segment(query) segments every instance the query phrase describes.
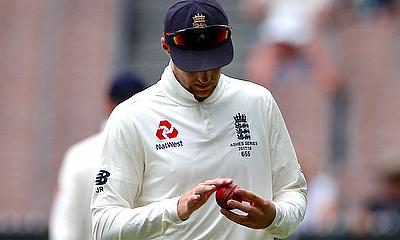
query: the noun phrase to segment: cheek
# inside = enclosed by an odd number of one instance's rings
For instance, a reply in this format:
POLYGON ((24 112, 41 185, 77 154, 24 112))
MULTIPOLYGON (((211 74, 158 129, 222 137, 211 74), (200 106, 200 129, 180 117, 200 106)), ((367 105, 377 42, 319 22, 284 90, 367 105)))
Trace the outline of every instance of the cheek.
POLYGON ((186 89, 189 89, 191 85, 187 83, 189 82, 185 81, 180 81, 181 85, 186 89))
POLYGON ((184 88, 187 89, 191 89, 193 84, 192 83, 190 76, 186 75, 182 75, 180 80, 179 81, 184 88))
POLYGON ((221 72, 219 71, 214 71, 212 75, 212 78, 214 82, 218 82, 219 79, 221 75, 221 72))

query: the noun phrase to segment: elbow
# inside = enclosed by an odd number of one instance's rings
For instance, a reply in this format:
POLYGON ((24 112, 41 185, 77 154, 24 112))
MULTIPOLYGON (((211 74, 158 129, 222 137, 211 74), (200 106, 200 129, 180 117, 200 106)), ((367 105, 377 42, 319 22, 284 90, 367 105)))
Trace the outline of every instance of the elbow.
POLYGON ((118 217, 120 210, 119 208, 103 208, 99 207, 99 208, 92 207, 91 212, 92 234, 92 240, 115 240, 122 239, 123 231, 123 225, 120 224, 118 217))
POLYGON ((91 210, 91 214, 92 234, 92 240, 97 240, 118 239, 109 228, 111 227, 109 225, 107 228, 107 220, 103 220, 108 217, 106 217, 105 211, 104 209, 92 208, 91 210))

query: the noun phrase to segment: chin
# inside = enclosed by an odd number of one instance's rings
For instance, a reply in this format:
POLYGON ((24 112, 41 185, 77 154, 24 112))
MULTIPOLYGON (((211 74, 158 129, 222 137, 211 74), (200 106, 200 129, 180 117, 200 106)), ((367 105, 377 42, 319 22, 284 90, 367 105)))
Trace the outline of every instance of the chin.
POLYGON ((207 97, 195 96, 194 97, 195 99, 200 102, 204 101, 207 97))

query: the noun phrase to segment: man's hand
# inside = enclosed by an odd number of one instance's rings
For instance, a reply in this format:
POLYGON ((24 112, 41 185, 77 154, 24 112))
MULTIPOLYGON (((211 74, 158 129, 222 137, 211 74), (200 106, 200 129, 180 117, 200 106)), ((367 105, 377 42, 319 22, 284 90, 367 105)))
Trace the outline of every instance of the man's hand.
POLYGON ((221 213, 231 220, 239 224, 255 229, 260 229, 268 227, 272 223, 274 219, 276 214, 276 210, 274 205, 271 201, 267 200, 262 197, 247 190, 242 188, 238 188, 234 193, 239 196, 243 199, 248 199, 251 204, 242 203, 238 201, 234 200, 229 200, 227 203, 229 207, 240 210, 246 214, 240 215, 226 209, 221 209, 221 213))
POLYGON ((218 187, 232 183, 232 179, 228 178, 215 178, 217 179, 208 180, 197 185, 189 191, 183 194, 180 198, 178 202, 177 211, 178 211, 178 215, 183 221, 189 218, 191 214, 205 204, 212 194, 212 193, 216 191, 217 187, 218 187))

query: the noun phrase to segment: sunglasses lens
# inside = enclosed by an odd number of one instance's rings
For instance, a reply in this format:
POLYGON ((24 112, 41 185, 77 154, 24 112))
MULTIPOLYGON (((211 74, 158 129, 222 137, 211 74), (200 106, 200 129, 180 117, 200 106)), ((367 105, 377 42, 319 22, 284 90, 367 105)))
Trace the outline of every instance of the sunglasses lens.
POLYGON ((172 38, 169 42, 175 45, 175 46, 187 49, 205 49, 214 48, 219 46, 228 40, 230 32, 229 27, 225 26, 210 26, 212 27, 200 28, 195 28, 187 29, 183 31, 179 31, 175 33, 170 36, 172 38))
POLYGON ((213 43, 218 44, 219 44, 227 40, 229 36, 229 29, 225 28, 215 28, 210 30, 210 35, 213 43))
POLYGON ((189 42, 191 42, 189 34, 182 32, 183 33, 179 33, 174 36, 173 37, 173 41, 175 45, 180 46, 188 46, 192 43, 189 42))

